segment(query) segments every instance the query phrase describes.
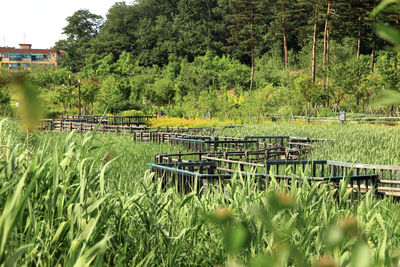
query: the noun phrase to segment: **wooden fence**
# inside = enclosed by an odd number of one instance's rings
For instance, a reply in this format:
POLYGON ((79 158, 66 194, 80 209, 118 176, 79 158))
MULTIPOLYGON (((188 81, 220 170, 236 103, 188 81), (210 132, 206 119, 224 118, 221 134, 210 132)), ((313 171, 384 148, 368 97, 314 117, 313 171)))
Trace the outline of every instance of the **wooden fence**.
POLYGON ((195 161, 198 162, 212 162, 215 167, 215 173, 222 174, 229 174, 240 173, 243 175, 250 173, 255 173, 261 175, 268 180, 264 183, 268 184, 270 177, 274 177, 278 182, 283 180, 289 184, 292 179, 328 182, 336 184, 345 177, 348 177, 350 182, 349 188, 353 188, 355 192, 361 193, 365 193, 372 189, 376 190, 379 195, 388 195, 400 197, 400 166, 390 165, 357 164, 326 160, 317 160, 313 161, 305 160, 290 160, 286 154, 286 160, 272 160, 277 156, 272 156, 281 147, 271 148, 262 151, 257 151, 201 152, 177 153, 173 154, 155 155, 154 165, 169 163, 169 164, 195 161), (261 160, 254 160, 255 157, 260 157, 261 160), (271 151, 270 157, 266 151, 271 151))
MULTIPOLYGON (((188 193, 194 191, 203 190, 210 185, 217 186, 224 186, 224 184, 230 182, 234 174, 231 169, 225 169, 218 167, 217 161, 196 161, 194 162, 180 162, 158 163, 150 164, 150 170, 155 173, 155 177, 162 180, 162 187, 172 186, 176 186, 179 192, 188 193)), ((271 176, 267 173, 262 174, 258 173, 253 173, 240 171, 242 177, 247 177, 263 189, 269 186, 271 179, 275 179, 279 184, 282 180, 289 186, 299 186, 306 181, 311 182, 327 183, 338 188, 340 181, 344 178, 341 176, 315 177, 309 177, 301 178, 293 176, 271 176), (298 181, 295 183, 292 181, 298 181)), ((362 193, 366 193, 370 190, 376 191, 378 175, 352 175, 348 177, 350 186, 358 196, 362 193)), ((240 183, 240 180, 235 181, 240 183)))
POLYGON ((143 125, 135 126, 137 125, 118 125, 100 124, 84 122, 80 122, 57 120, 48 119, 46 120, 41 120, 37 130, 63 132, 74 131, 83 132, 92 131, 96 129, 100 132, 113 132, 117 133, 124 132, 128 132, 134 135, 134 141, 147 142, 164 142, 168 141, 168 138, 164 139, 159 135, 163 134, 165 136, 167 135, 196 134, 203 132, 211 134, 215 131, 215 127, 151 127, 143 125))
POLYGON ((151 127, 131 125, 113 125, 84 122, 42 120, 40 127, 43 130, 64 132, 73 130, 81 132, 92 131, 97 128, 98 132, 123 132, 132 134, 134 142, 145 142, 168 143, 172 145, 179 145, 193 152, 159 155, 155 155, 155 161, 151 169, 156 169, 160 175, 160 170, 167 171, 172 171, 174 163, 187 163, 191 161, 202 162, 197 169, 196 164, 179 165, 189 169, 178 168, 182 183, 186 172, 192 173, 188 177, 193 180, 193 172, 197 175, 201 174, 202 179, 208 179, 202 171, 208 169, 204 166, 215 166, 215 171, 209 179, 216 179, 216 175, 222 175, 229 180, 232 174, 237 173, 244 175, 252 171, 256 171, 256 176, 269 180, 273 176, 277 179, 286 181, 295 178, 305 177, 311 181, 328 181, 336 183, 344 177, 350 177, 350 187, 360 193, 364 193, 373 188, 377 188, 377 193, 383 195, 400 196, 400 166, 350 163, 327 160, 314 161, 300 160, 312 147, 322 142, 328 142, 332 140, 284 136, 260 136, 230 137, 206 135, 199 135, 199 133, 213 133, 216 128, 200 127, 189 128, 171 127, 151 127))
POLYGON ((77 122, 97 124, 114 125, 120 125, 129 126, 133 125, 138 126, 143 125, 147 125, 150 119, 155 118, 157 117, 155 116, 98 116, 80 115, 76 115, 74 116, 62 116, 61 121, 68 122, 77 122))

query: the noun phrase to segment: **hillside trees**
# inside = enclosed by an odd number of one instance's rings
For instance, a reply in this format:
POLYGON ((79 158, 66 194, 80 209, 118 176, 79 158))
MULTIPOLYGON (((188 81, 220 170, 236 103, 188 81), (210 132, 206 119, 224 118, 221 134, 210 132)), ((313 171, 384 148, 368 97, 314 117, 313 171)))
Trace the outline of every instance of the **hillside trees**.
POLYGON ((108 10, 104 24, 97 35, 92 39, 90 41, 87 58, 95 56, 96 61, 111 53, 112 53, 116 59, 123 51, 132 52, 137 50, 136 41, 138 37, 137 30, 138 32, 141 15, 139 8, 135 5, 128 5, 124 2, 118 2, 108 10))
MULTIPOLYGON (((246 114, 245 109, 252 110, 252 114, 281 113, 304 113, 304 107, 307 102, 308 115, 322 105, 325 110, 331 110, 339 106, 355 110, 367 110, 380 88, 391 88, 397 90, 396 76, 390 74, 397 69, 397 54, 389 54, 384 61, 382 52, 385 42, 375 38, 372 25, 375 19, 369 15, 374 6, 374 0, 276 0, 170 0, 166 1, 140 0, 131 4, 117 3, 109 11, 105 21, 102 25, 98 17, 84 12, 83 20, 75 21, 79 14, 74 14, 65 30, 69 37, 57 43, 58 47, 64 46, 72 52, 62 61, 64 74, 50 73, 34 78, 45 94, 60 88, 63 83, 68 85, 68 75, 80 77, 83 82, 82 87, 88 86, 88 92, 97 92, 95 96, 85 101, 85 105, 101 110, 108 106, 113 113, 119 113, 126 109, 141 109, 148 112, 162 108, 178 115, 222 116, 226 114, 246 114), (93 79, 97 81, 96 86, 90 83, 93 79), (375 70, 372 74, 372 63, 375 70)), ((383 21, 398 28, 399 11, 393 10, 376 16, 376 22, 383 21)), ((75 100, 71 98, 69 105, 73 105, 75 100)))

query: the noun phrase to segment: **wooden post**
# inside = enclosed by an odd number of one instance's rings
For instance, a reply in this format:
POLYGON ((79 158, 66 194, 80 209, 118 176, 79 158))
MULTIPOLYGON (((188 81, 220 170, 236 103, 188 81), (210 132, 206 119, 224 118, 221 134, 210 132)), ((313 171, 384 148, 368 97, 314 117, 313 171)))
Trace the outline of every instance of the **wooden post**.
MULTIPOLYGON (((396 176, 397 180, 400 181, 400 171, 397 171, 396 176)), ((397 185, 398 189, 400 186, 400 185, 397 185)))

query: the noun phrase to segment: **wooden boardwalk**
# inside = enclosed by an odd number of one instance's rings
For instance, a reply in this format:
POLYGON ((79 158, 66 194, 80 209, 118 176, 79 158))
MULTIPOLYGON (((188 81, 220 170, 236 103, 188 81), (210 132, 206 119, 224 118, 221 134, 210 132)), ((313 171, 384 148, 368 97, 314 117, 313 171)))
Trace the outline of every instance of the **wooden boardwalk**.
POLYGON ((143 142, 166 143, 186 149, 186 153, 160 154, 154 156, 154 161, 149 168, 156 173, 156 177, 162 179, 165 186, 177 182, 183 192, 187 192, 194 188, 198 188, 217 181, 229 182, 233 175, 239 173, 244 176, 252 176, 259 185, 268 186, 272 178, 290 185, 294 179, 301 183, 305 179, 311 182, 325 182, 337 187, 339 181, 345 177, 349 178, 349 188, 353 188, 354 193, 362 194, 372 190, 378 195, 400 197, 400 166, 351 163, 326 160, 309 161, 305 159, 308 152, 331 140, 284 136, 254 136, 236 137, 214 136, 215 127, 150 127, 145 124, 152 117, 148 116, 123 117, 78 116, 65 117, 61 120, 43 120, 39 128, 46 131, 65 132, 76 131, 80 132, 97 131, 103 133, 124 133, 131 134, 134 142, 143 142))
MULTIPOLYGON (((297 180, 297 186, 304 181, 328 183, 337 188, 343 178, 349 179, 348 188, 352 188, 355 195, 363 194, 371 190, 377 195, 400 197, 400 166, 394 165, 384 165, 351 163, 328 160, 317 160, 311 161, 302 159, 312 146, 325 140, 311 140, 306 138, 307 142, 299 142, 298 138, 288 138, 287 146, 282 146, 281 142, 273 143, 267 143, 259 142, 253 139, 252 146, 244 147, 247 142, 239 143, 251 139, 245 137, 239 140, 235 137, 221 144, 241 144, 240 146, 216 147, 213 143, 221 137, 197 137, 192 139, 188 138, 171 138, 169 142, 172 145, 179 145, 192 152, 168 154, 157 154, 149 168, 156 173, 156 177, 163 179, 163 184, 167 185, 176 182, 180 185, 182 190, 186 192, 191 188, 197 188, 206 184, 207 178, 214 182, 219 179, 223 182, 228 182, 234 174, 253 177, 254 182, 264 187, 268 186, 272 178, 279 182, 283 181, 287 185, 291 184, 293 180, 297 180), (201 181, 196 186, 193 181, 201 181), (194 180, 195 176, 201 180, 194 180)), ((282 137, 276 137, 276 140, 283 140, 282 137)), ((256 140, 264 140, 261 136, 256 140)))

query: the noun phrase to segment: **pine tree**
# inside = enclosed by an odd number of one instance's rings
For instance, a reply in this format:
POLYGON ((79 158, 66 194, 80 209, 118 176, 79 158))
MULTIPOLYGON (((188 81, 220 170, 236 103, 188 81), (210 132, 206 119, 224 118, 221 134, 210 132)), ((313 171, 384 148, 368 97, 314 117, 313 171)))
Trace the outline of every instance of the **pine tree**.
MULTIPOLYGON (((231 34, 231 36, 228 40, 228 43, 246 46, 250 48, 251 66, 250 93, 252 92, 254 84, 254 72, 255 68, 254 49, 257 44, 256 28, 259 21, 261 20, 262 16, 259 12, 259 5, 265 1, 263 0, 230 0, 230 5, 232 9, 232 15, 228 15, 228 20, 231 24, 227 27, 231 34)), ((228 47, 231 49, 234 47, 228 47)))

